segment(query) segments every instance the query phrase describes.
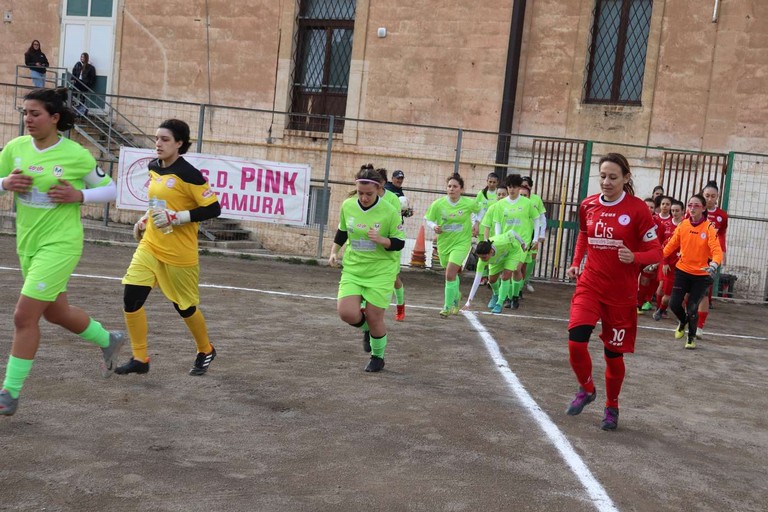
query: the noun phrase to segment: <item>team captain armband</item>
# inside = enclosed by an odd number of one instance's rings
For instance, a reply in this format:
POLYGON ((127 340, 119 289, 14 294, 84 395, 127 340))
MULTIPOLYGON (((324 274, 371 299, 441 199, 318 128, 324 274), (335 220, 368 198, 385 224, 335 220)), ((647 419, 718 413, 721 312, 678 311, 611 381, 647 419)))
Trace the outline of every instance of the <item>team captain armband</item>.
POLYGON ((643 236, 643 241, 647 242, 658 238, 657 230, 657 226, 654 225, 654 226, 647 231, 646 232, 643 236))

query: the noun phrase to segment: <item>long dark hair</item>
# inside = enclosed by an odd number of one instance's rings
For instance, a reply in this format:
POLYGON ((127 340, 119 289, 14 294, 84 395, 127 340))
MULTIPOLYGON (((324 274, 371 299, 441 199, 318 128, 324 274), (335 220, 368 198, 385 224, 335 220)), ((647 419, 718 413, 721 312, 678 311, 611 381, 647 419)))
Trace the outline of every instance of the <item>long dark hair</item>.
POLYGON ((39 41, 40 40, 33 40, 28 49, 25 53, 25 55, 29 55, 33 52, 38 51, 42 52, 41 45, 39 41), (38 48, 36 51, 33 46, 35 42, 36 43, 38 44, 38 48))
POLYGON ((38 101, 43 104, 44 109, 51 115, 59 114, 59 119, 57 123, 57 129, 60 131, 65 131, 70 129, 74 126, 75 114, 67 105, 68 97, 68 88, 49 89, 43 88, 38 88, 31 91, 25 95, 24 100, 33 100, 38 101))
MULTIPOLYGON (((622 154, 616 153, 608 153, 599 160, 599 166, 600 168, 604 162, 611 162, 616 164, 621 168, 623 176, 631 175, 631 172, 629 164, 626 158, 622 154)), ((628 195, 635 195, 633 182, 631 176, 628 181, 624 184, 623 189, 628 195)))
POLYGON ((188 124, 182 120, 174 119, 169 119, 164 121, 160 124, 159 128, 167 129, 172 132, 175 141, 181 141, 182 143, 179 149, 179 154, 182 155, 186 153, 191 145, 190 136, 190 129, 188 124))

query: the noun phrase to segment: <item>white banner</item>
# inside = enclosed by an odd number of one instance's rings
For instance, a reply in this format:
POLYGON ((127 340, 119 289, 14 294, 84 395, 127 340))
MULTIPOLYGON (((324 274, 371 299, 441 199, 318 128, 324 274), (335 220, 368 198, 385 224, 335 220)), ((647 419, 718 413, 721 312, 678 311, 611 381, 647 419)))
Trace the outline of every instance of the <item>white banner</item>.
MULTIPOLYGON (((275 223, 304 225, 307 221, 311 169, 309 165, 244 159, 235 157, 188 153, 182 156, 203 174, 219 201, 222 211, 221 217, 235 219, 275 223)), ((116 204, 118 208, 143 211, 147 209, 149 176, 148 164, 157 157, 155 150, 121 147, 117 183, 118 192, 116 204)))

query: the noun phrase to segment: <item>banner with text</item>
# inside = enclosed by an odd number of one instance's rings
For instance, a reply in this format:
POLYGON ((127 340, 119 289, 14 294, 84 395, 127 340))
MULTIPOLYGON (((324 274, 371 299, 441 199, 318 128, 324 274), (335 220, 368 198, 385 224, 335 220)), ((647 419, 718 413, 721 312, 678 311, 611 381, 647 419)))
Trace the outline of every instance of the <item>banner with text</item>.
MULTIPOLYGON (((217 196, 222 209, 221 217, 234 219, 298 225, 307 223, 311 167, 305 164, 282 163, 258 160, 250 160, 234 157, 187 153, 182 156, 192 165, 200 170, 217 196)), ((149 183, 148 164, 157 157, 155 150, 121 147, 117 183, 118 192, 116 205, 119 209, 146 210, 148 201, 147 192, 149 183)))

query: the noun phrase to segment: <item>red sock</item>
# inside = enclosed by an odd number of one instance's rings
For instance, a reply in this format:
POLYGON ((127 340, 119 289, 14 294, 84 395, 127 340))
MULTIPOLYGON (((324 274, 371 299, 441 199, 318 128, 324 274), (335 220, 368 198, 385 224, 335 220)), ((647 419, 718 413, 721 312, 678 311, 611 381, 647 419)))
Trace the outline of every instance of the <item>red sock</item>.
POLYGON ((708 315, 708 312, 699 312, 698 314, 698 318, 697 327, 700 329, 704 327, 705 322, 708 315))
POLYGON ((611 407, 618 408, 618 400, 625 374, 625 366, 623 357, 617 357, 611 358, 605 357, 606 365, 605 380, 606 378, 606 407, 611 407))
POLYGON ((668 304, 662 302, 659 308, 662 311, 666 311, 668 308, 668 304))
POLYGON ((648 283, 639 285, 638 300, 640 306, 646 302, 650 302, 658 283, 654 282, 655 281, 649 279, 648 283))
POLYGON ((595 387, 592 378, 592 363, 590 355, 588 351, 588 343, 584 342, 576 342, 569 340, 568 344, 570 357, 569 360, 572 368, 577 378, 579 385, 587 392, 591 394, 595 392, 595 387))

